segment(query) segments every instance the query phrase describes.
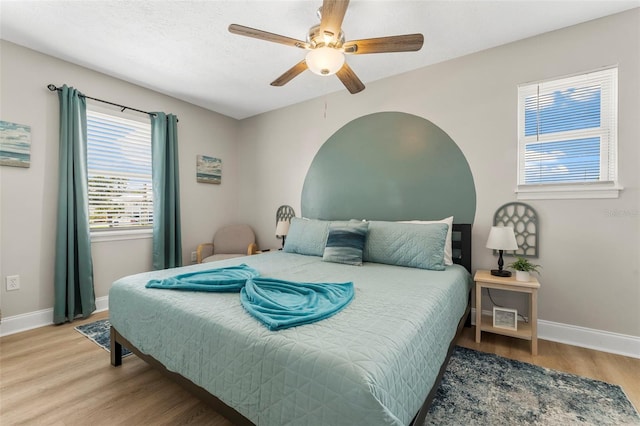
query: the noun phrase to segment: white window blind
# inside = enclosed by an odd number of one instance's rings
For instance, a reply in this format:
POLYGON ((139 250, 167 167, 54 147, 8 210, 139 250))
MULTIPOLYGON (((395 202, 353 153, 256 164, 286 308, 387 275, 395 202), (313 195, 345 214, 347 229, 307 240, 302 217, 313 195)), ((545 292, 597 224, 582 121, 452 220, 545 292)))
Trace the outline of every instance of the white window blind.
POLYGON ((602 182, 615 183, 617 179, 617 67, 565 78, 519 86, 518 91, 518 182, 518 186, 559 184, 568 185, 602 182))
POLYGON ((88 159, 88 188, 90 227, 91 231, 115 229, 131 229, 150 228, 153 223, 153 204, 151 174, 151 132, 150 121, 144 122, 104 113, 91 109, 89 105, 87 109, 88 159))

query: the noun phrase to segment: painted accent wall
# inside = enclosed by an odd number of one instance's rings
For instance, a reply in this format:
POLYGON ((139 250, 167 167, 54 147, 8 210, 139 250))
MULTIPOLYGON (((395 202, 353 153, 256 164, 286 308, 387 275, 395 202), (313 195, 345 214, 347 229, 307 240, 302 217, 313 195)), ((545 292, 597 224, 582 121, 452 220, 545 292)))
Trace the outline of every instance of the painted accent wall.
MULTIPOLYGON (((458 144, 470 165, 476 186, 477 204, 473 232, 473 268, 489 269, 497 264, 497 259, 485 245, 495 210, 505 203, 516 200, 517 136, 517 84, 569 75, 617 64, 619 68, 619 179, 624 189, 618 199, 584 200, 526 200, 540 214, 540 258, 535 262, 543 265, 539 298, 539 319, 640 337, 640 119, 640 8, 509 44, 368 84, 366 90, 356 95, 343 91, 243 120, 239 132, 240 217, 257 228, 259 240, 278 248, 279 243, 274 236, 274 214, 280 204, 290 204, 300 215, 300 198, 306 173, 316 153, 327 139, 345 124, 359 117, 382 111, 399 111, 423 117, 438 126, 458 144)), ((524 297, 494 292, 497 303, 513 305, 526 312, 524 297)), ((295 80, 279 90, 295 90, 295 80)))
POLYGON ((429 121, 417 116, 398 112, 380 112, 357 118, 340 129, 325 142, 315 156, 307 173, 301 197, 301 215, 308 218, 336 220, 362 219, 373 220, 437 220, 451 216, 459 223, 471 224, 475 216, 476 194, 472 175, 467 162, 456 143, 442 130, 429 121))
MULTIPOLYGON (((238 173, 237 132, 239 124, 236 120, 94 71, 0 40, 0 120, 31 125, 31 168, 0 167, 0 275, 2 282, 0 293, 0 306, 4 318, 52 308, 53 304, 53 285, 55 230, 57 205, 59 108, 57 95, 46 88, 48 83, 72 85, 87 95, 149 111, 157 110, 175 114, 179 117, 178 131, 182 214, 182 236, 184 264, 190 263, 190 254, 200 242, 209 242, 218 227, 235 221, 238 207, 238 173), (221 158, 223 162, 222 185, 196 183, 196 158, 198 154, 221 158), (8 292, 3 280, 6 275, 20 275, 21 290, 8 292)), ((117 278, 151 269, 151 238, 92 242, 96 297, 107 296, 112 282, 117 278)))

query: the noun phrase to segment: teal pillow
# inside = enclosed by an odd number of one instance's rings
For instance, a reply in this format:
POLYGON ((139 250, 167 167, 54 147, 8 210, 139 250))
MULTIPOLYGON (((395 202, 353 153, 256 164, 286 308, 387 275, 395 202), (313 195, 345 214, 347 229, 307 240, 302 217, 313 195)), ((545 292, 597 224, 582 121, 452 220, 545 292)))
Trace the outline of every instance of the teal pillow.
POLYGON ((354 221, 350 222, 332 222, 330 226, 322 261, 341 263, 353 265, 362 265, 364 247, 367 236, 368 226, 368 222, 361 222, 354 221))
POLYGON ((284 250, 285 252, 316 256, 323 256, 326 241, 330 222, 321 220, 297 218, 292 218, 290 227, 285 241, 284 250))
POLYGON ((444 251, 448 228, 447 223, 436 223, 417 226, 413 224, 393 222, 371 221, 363 256, 363 261, 433 270, 444 270, 444 251))

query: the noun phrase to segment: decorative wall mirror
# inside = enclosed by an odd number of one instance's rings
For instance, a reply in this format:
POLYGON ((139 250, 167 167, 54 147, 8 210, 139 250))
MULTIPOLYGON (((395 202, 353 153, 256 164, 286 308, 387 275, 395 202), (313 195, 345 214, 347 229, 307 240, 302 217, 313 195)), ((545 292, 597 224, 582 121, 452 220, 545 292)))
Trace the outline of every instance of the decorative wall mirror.
POLYGON ((282 247, 284 248, 286 237, 287 236, 291 220, 295 216, 295 212, 291 206, 285 205, 281 205, 278 209, 276 213, 276 229, 275 234, 277 239, 282 239, 282 247))
POLYGON ((504 205, 497 209, 494 215, 493 226, 500 226, 513 227, 518 245, 518 249, 513 251, 504 251, 505 255, 538 258, 539 239, 538 226, 538 216, 535 210, 530 206, 524 203, 518 202, 511 202, 504 205))
POLYGON ((290 206, 286 205, 282 205, 277 209, 276 216, 276 226, 279 221, 286 221, 290 222, 293 217, 295 217, 295 213, 294 209, 290 206))

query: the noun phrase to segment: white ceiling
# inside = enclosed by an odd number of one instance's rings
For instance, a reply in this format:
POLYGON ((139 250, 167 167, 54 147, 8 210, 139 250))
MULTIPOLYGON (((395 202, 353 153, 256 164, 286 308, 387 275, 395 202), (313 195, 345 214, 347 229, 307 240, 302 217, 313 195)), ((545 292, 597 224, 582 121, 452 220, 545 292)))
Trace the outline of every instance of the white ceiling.
MULTIPOLYGON (((227 30, 229 24, 236 23, 303 40, 309 28, 318 23, 315 12, 322 0, 275 1, 271 0, 198 1, 194 0, 79 0, 18 1, 0 0, 0 38, 157 91, 232 117, 240 119, 341 90, 346 90, 335 76, 321 77, 306 71, 282 87, 273 87, 268 84, 303 58, 305 50, 230 34, 227 30)), ((416 1, 352 0, 344 20, 343 29, 347 40, 421 32, 425 37, 424 47, 418 52, 347 56, 347 61, 365 85, 373 81, 481 50, 640 6, 640 0, 580 0, 546 1, 506 0, 498 1, 430 0, 416 1)))

